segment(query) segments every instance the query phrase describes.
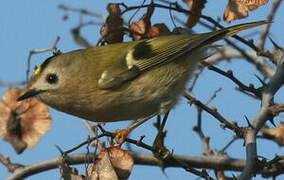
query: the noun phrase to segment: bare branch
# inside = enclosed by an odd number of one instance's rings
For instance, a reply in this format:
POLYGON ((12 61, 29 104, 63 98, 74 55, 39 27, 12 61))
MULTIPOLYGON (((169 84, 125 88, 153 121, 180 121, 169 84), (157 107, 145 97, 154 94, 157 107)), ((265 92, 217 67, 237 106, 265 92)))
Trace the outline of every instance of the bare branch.
POLYGON ((249 129, 245 137, 246 143, 246 156, 247 164, 244 170, 240 176, 239 177, 240 180, 247 180, 251 178, 254 174, 256 169, 255 169, 257 161, 256 137, 256 135, 261 128, 262 128, 266 121, 271 119, 272 118, 273 118, 271 114, 270 107, 274 104, 273 99, 276 92, 277 92, 284 82, 284 58, 283 53, 281 59, 279 59, 279 64, 278 64, 276 72, 269 82, 265 88, 262 93, 262 103, 261 108, 259 112, 256 116, 252 124, 254 126, 253 127, 249 129))
MULTIPOLYGON (((241 171, 245 166, 245 161, 240 159, 231 158, 224 156, 188 156, 174 155, 173 157, 179 161, 185 162, 188 166, 196 168, 204 168, 209 169, 220 170, 241 171)), ((58 166, 62 161, 62 157, 60 156, 55 158, 38 163, 27 166, 16 171, 11 176, 6 179, 8 180, 14 180, 28 177, 44 171, 58 168, 58 166)), ((279 166, 275 166, 271 165, 272 166, 264 168, 259 167, 256 173, 265 175, 267 177, 276 176, 279 174, 284 172, 284 162, 283 157, 279 157, 281 158, 277 162, 279 166)), ((159 166, 160 161, 155 158, 152 154, 138 154, 132 153, 133 158, 136 165, 159 166)), ((68 155, 68 159, 69 165, 82 164, 86 163, 86 159, 95 160, 93 153, 87 154, 78 154, 68 155)), ((180 167, 180 163, 174 160, 172 161, 167 161, 164 167, 180 167)))
POLYGON ((236 125, 238 124, 232 123, 230 122, 223 117, 217 110, 218 109, 211 108, 204 104, 200 101, 198 100, 190 94, 188 93, 184 93, 184 97, 188 100, 189 100, 190 103, 194 104, 207 112, 217 119, 221 123, 224 128, 228 128, 234 131, 237 135, 242 135, 241 128, 236 125))

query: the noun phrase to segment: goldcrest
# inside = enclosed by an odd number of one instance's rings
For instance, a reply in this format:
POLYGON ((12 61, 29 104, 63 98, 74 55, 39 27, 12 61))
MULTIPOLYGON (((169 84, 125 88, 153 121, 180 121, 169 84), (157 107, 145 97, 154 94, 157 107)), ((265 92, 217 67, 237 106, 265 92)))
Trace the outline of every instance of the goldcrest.
POLYGON ((233 26, 212 32, 200 34, 184 34, 164 36, 146 40, 119 43, 110 45, 77 50, 53 56, 45 60, 42 65, 35 70, 28 85, 29 91, 17 100, 21 100, 32 97, 36 97, 46 104, 60 111, 77 116, 84 119, 99 122, 110 122, 126 120, 133 120, 148 117, 153 115, 164 114, 176 105, 180 95, 184 92, 186 84, 195 68, 197 64, 207 56, 207 50, 212 43, 221 39, 234 35, 238 32, 268 23, 264 21, 260 21, 233 26))

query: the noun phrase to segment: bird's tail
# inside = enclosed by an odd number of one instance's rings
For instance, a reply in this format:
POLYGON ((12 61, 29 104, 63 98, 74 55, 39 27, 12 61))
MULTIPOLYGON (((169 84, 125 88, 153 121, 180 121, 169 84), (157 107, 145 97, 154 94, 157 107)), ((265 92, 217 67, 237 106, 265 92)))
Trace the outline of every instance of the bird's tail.
POLYGON ((222 29, 213 32, 205 33, 204 36, 205 37, 204 40, 206 40, 199 44, 201 45, 208 44, 209 44, 227 37, 233 36, 238 33, 245 30, 250 29, 254 27, 270 23, 266 21, 259 21, 255 22, 247 23, 236 25, 222 29))
POLYGON ((270 23, 267 21, 258 21, 256 22, 246 23, 233 26, 216 31, 219 32, 224 32, 223 36, 221 37, 223 38, 235 35, 236 34, 239 32, 252 28, 258 26, 270 23))

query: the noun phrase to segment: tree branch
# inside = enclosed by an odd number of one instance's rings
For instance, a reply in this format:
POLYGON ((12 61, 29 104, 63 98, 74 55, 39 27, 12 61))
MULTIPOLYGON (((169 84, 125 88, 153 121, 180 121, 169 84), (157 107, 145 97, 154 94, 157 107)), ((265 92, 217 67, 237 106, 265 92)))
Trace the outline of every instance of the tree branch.
MULTIPOLYGON (((244 160, 232 158, 224 156, 201 156, 197 157, 190 156, 172 155, 176 160, 181 161, 191 167, 198 168, 205 168, 209 169, 220 170, 241 171, 246 165, 244 160)), ((28 177, 44 171, 58 168, 58 166, 62 161, 62 157, 60 156, 55 158, 38 163, 27 166, 23 168, 20 168, 13 173, 7 180, 16 180, 28 177)), ((138 154, 132 153, 133 158, 136 165, 160 166, 160 161, 151 154, 138 154)), ((284 160, 282 159, 276 162, 280 165, 278 166, 273 166, 264 168, 260 168, 255 172, 258 174, 262 174, 267 177, 271 176, 275 176, 279 174, 284 172, 284 160)), ((78 154, 68 155, 66 158, 70 165, 80 164, 84 164, 86 162, 86 158, 94 161, 94 156, 92 153, 88 154, 78 154)), ((165 162, 165 167, 180 167, 180 163, 174 160, 165 162)))
MULTIPOLYGON (((226 47, 219 49, 219 52, 211 56, 204 60, 207 63, 212 65, 224 60, 225 59, 231 59, 244 58, 243 54, 237 50, 231 48, 227 48, 226 47)), ((264 59, 256 55, 255 51, 246 51, 246 54, 250 56, 252 58, 246 59, 244 59, 256 67, 259 72, 265 77, 272 77, 276 71, 273 69, 265 63, 264 59)))
POLYGON ((252 126, 248 131, 245 137, 246 145, 246 150, 247 162, 248 162, 244 170, 238 179, 243 180, 249 180, 254 174, 256 170, 257 157, 256 140, 256 136, 259 131, 263 126, 267 120, 271 120, 273 117, 270 110, 270 107, 274 105, 273 99, 275 94, 280 88, 284 82, 284 56, 282 53, 282 57, 279 60, 279 64, 278 64, 276 72, 269 82, 265 88, 262 93, 262 103, 261 108, 259 112, 256 116, 252 124, 252 126))

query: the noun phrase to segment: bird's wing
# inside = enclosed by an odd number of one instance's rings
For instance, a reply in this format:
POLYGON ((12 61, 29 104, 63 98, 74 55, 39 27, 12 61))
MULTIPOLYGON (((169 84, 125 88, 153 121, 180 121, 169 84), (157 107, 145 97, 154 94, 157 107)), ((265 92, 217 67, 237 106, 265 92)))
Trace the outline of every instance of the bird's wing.
POLYGON ((140 42, 132 47, 125 56, 127 69, 125 69, 118 74, 111 78, 104 78, 99 84, 102 89, 107 89, 119 86, 125 82, 134 78, 144 72, 152 69, 167 63, 174 61, 181 56, 189 53, 196 49, 203 47, 205 47, 210 44, 226 37, 234 35, 243 30, 252 28, 253 27, 264 24, 268 23, 264 21, 257 22, 249 23, 238 25, 232 26, 227 28, 212 32, 196 35, 188 34, 165 36, 143 41, 140 42))
POLYGON ((174 35, 170 36, 160 37, 156 38, 142 41, 132 47, 126 54, 124 60, 125 64, 124 68, 110 67, 103 73, 99 81, 99 87, 102 89, 109 89, 113 88, 118 87, 126 81, 133 79, 142 73, 169 62, 172 61, 181 55, 185 53, 188 45, 192 44, 196 36, 197 35, 188 36, 190 35, 174 35))
POLYGON ((207 39, 210 34, 203 34, 202 36, 185 34, 181 35, 175 35, 156 38, 145 41, 139 43, 129 50, 126 56, 126 61, 128 68, 136 67, 141 72, 149 70, 153 68, 170 62, 175 60, 176 58, 189 52, 196 47, 198 47, 198 44, 205 39, 207 39))

